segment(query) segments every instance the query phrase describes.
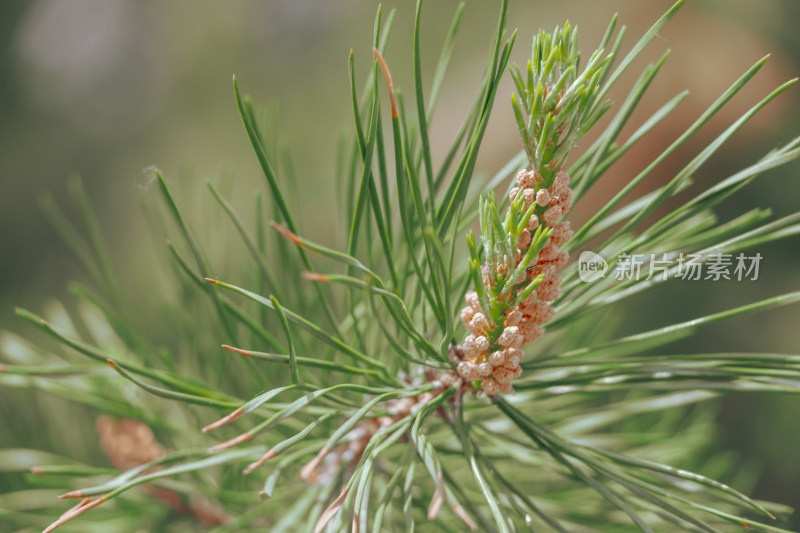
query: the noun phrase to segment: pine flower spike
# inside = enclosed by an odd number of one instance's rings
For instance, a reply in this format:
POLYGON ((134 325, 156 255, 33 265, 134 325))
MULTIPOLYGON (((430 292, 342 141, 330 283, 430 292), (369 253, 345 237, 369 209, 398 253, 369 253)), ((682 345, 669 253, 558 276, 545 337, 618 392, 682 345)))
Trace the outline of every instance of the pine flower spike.
POLYGON ((593 54, 585 70, 578 75, 577 32, 567 24, 550 35, 541 31, 534 39, 533 52, 524 81, 519 69, 512 70, 520 97, 511 97, 529 163, 528 168, 520 170, 510 191, 509 208, 501 218, 493 195, 482 201, 479 212, 483 256, 474 245, 474 236, 469 236, 475 290, 466 294, 467 306, 461 310, 461 318, 470 333, 460 346, 466 359, 457 366, 458 374, 466 381, 480 380, 481 389, 488 395, 513 392, 512 380, 521 376, 522 347, 535 341, 545 333, 542 325, 552 317, 553 310, 549 303, 559 297, 561 278, 557 272, 569 262, 569 253, 559 250, 574 234, 568 221, 562 220, 572 208, 573 198, 569 175, 561 168, 571 149, 606 107, 598 105, 600 76, 604 64, 611 59, 599 50, 593 54))

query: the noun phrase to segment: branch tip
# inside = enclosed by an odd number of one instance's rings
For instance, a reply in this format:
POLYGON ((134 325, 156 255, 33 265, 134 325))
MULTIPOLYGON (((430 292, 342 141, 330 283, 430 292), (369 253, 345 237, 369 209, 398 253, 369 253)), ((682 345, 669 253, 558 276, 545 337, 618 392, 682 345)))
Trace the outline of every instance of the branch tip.
POLYGON ((316 456, 300 470, 300 479, 306 480, 310 478, 316 468, 329 452, 328 446, 324 446, 319 452, 317 456, 316 456))
POLYGON ((274 450, 274 448, 272 448, 264 454, 261 458, 247 466, 243 471, 243 475, 247 475, 262 465, 270 459, 274 458, 277 454, 274 450))
POLYGON ((329 279, 328 275, 309 271, 305 271, 301 274, 304 279, 311 281, 326 282, 330 280, 329 279))
POLYGON ((235 410, 227 415, 203 427, 201 431, 204 433, 222 426, 227 424, 239 418, 245 414, 241 407, 235 410))
POLYGON ((211 447, 208 450, 209 453, 214 453, 221 450, 229 448, 250 440, 253 438, 253 435, 249 433, 244 433, 240 435, 229 440, 211 447))
POLYGON ((94 507, 106 501, 106 497, 105 496, 93 501, 89 496, 63 514, 54 522, 47 527, 42 533, 49 533, 70 520, 76 517, 94 507))
POLYGON ((252 355, 249 351, 239 348, 228 345, 223 344, 221 347, 226 350, 237 353, 249 357, 252 355))
POLYGON ((271 221, 270 226, 277 231, 284 237, 291 241, 296 245, 302 247, 306 247, 298 235, 294 233, 284 226, 279 224, 275 221, 271 221))
POLYGON ((322 533, 330 520, 341 507, 349 491, 350 487, 345 487, 345 488, 329 507, 321 515, 314 529, 314 533, 322 533))
POLYGON ((443 504, 445 496, 442 473, 438 471, 437 476, 436 488, 428 509, 428 520, 435 520, 443 504))
POLYGON ((373 52, 377 59, 382 71, 388 87, 391 105, 391 113, 393 118, 398 118, 399 116, 398 110, 395 99, 393 83, 390 72, 386 63, 380 52, 379 52, 377 48, 373 48, 373 52))

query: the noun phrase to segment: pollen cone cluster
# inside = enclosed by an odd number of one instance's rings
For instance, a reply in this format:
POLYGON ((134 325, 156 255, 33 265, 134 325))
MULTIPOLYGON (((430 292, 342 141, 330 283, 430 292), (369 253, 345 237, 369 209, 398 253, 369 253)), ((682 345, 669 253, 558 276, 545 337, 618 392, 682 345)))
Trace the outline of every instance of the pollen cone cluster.
MULTIPOLYGON (((116 469, 126 471, 162 458, 166 455, 165 449, 156 439, 150 427, 141 422, 129 419, 115 420, 108 416, 100 416, 96 422, 101 447, 116 469)), ((153 496, 179 513, 192 516, 197 521, 207 526, 214 526, 226 523, 230 519, 226 512, 201 495, 192 495, 188 504, 184 503, 181 495, 173 491, 144 483, 143 488, 153 496)), ((157 466, 142 472, 142 475, 156 472, 164 468, 157 466)))
MULTIPOLYGON (((333 449, 323 448, 316 457, 304 466, 300 473, 300 477, 310 485, 327 485, 333 482, 340 473, 343 466, 349 464, 351 469, 355 469, 367 447, 376 433, 413 414, 437 396, 449 386, 453 385, 453 381, 447 381, 453 374, 447 374, 445 378, 434 382, 435 388, 422 394, 395 399, 390 399, 383 403, 389 415, 362 419, 343 437, 343 442, 333 449)), ((420 379, 410 380, 405 374, 400 374, 410 386, 420 386, 424 382, 420 379)), ((261 464, 260 460, 252 465, 261 464)))
POLYGON ((517 241, 515 257, 485 263, 482 268, 484 292, 488 295, 498 294, 494 286, 498 276, 515 271, 531 246, 533 233, 541 226, 553 229, 549 239, 525 269, 521 277, 513 282, 511 293, 500 292, 496 302, 501 309, 504 303, 518 300, 519 292, 541 275, 542 281, 531 294, 516 305, 506 305, 498 324, 492 323, 490 310, 483 309, 477 293, 470 290, 466 295, 466 305, 461 311, 461 319, 469 332, 461 346, 462 360, 458 363, 457 372, 467 382, 480 380, 482 389, 488 395, 513 392, 511 381, 521 376, 522 347, 535 341, 545 333, 543 325, 552 318, 553 310, 550 303, 559 296, 561 279, 557 271, 568 262, 569 254, 559 248, 573 236, 569 221, 557 222, 571 209, 573 195, 566 172, 559 170, 549 187, 544 184, 539 174, 532 170, 522 170, 517 177, 516 185, 511 191, 511 199, 524 198, 524 208, 529 209, 536 204, 527 224, 517 241))
POLYGON ((138 421, 126 419, 117 421, 107 416, 100 416, 95 423, 99 435, 101 447, 112 463, 115 468, 124 471, 162 458, 165 454, 164 448, 159 444, 150 428, 146 425, 138 421))

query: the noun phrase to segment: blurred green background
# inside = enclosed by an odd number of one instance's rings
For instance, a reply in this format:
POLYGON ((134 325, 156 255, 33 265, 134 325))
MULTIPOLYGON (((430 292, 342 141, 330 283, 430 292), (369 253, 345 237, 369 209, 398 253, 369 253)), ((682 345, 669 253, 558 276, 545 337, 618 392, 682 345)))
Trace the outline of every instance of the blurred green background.
MULTIPOLYGON (((213 206, 203 180, 227 177, 233 202, 249 212, 250 192, 264 185, 235 109, 230 76, 235 73, 257 103, 275 103, 276 136, 288 142, 298 178, 296 199, 303 214, 301 225, 309 237, 331 244, 343 239, 326 220, 334 192, 333 177, 337 139, 351 120, 346 60, 351 47, 355 50, 357 75, 362 79, 371 63, 371 31, 377 2, 358 0, 183 1, 83 0, 5 0, 0 25, 0 329, 20 328, 12 313, 15 305, 40 310, 49 299, 66 296, 66 281, 83 276, 42 216, 36 202, 42 190, 49 190, 60 204, 66 204, 66 181, 72 173, 82 176, 113 246, 114 260, 142 309, 157 304, 159 295, 145 289, 152 274, 153 241, 140 206, 151 193, 151 164, 162 168, 183 203, 196 213, 213 206)), ((639 121, 685 87, 692 93, 664 125, 611 170, 573 217, 577 223, 647 164, 749 66, 769 52, 773 58, 742 93, 688 145, 661 165, 641 191, 664 181, 756 101, 800 70, 800 3, 795 0, 691 0, 636 64, 639 69, 669 48, 673 53, 640 107, 639 121)), ((718 453, 734 450, 749 467, 763 472, 754 495, 800 507, 800 400, 791 397, 732 397, 722 406, 718 453)), ((758 251, 765 257, 759 282, 673 283, 627 302, 626 332, 640 331, 800 288, 800 242, 796 237, 758 251)), ((592 49, 615 11, 628 29, 628 47, 672 2, 660 0, 567 0, 558 3, 511 0, 508 26, 520 28, 514 58, 525 62, 532 32, 568 20, 580 27, 582 49, 592 49)), ((467 4, 455 52, 432 129, 434 154, 441 156, 478 87, 499 2, 470 0, 467 4)), ((712 184, 797 134, 800 123, 800 89, 794 87, 762 111, 694 177, 699 188, 712 184)), ((800 311, 797 307, 708 327, 675 349, 798 352, 800 311)), ((777 217, 797 210, 800 166, 794 164, 770 173, 727 203, 719 215, 725 220, 755 206, 772 207, 777 217)), ((508 99, 512 89, 510 78, 498 99, 478 165, 488 175, 497 170, 520 148, 508 99)), ((397 85, 410 95, 410 60, 414 2, 384 2, 384 13, 394 6, 399 9, 386 55, 397 85)), ((424 71, 428 83, 457 1, 429 0, 424 8, 421 40, 424 71)), ((36 435, 0 436, 0 445, 37 446, 36 435)), ((9 417, 9 399, 0 391, 0 412, 9 417)), ((625 87, 639 71, 634 67, 619 86, 625 87)))

